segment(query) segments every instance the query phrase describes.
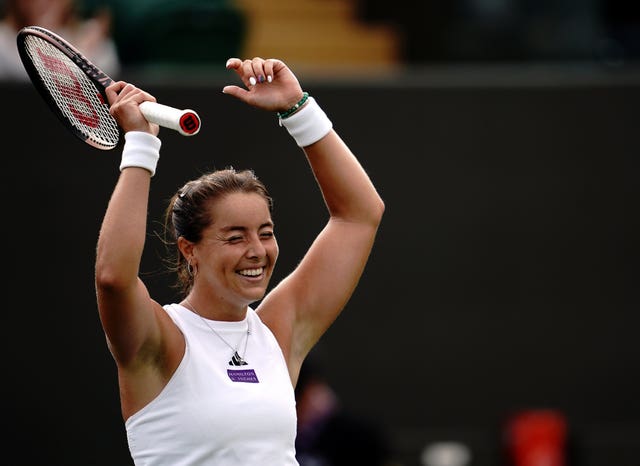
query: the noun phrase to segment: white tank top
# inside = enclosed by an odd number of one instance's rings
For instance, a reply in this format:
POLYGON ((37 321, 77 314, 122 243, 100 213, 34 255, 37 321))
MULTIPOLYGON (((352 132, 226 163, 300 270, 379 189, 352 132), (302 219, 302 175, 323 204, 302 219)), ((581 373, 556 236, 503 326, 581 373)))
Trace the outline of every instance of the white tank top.
POLYGON ((171 304, 163 307, 184 334, 186 345, 184 357, 168 383, 157 397, 125 421, 130 452, 136 466, 298 466, 295 456, 296 417, 294 392, 282 352, 273 334, 250 307, 244 321, 235 322, 205 320, 179 304, 171 304), (211 328, 235 348, 248 364, 238 366, 228 364, 234 352, 211 328), (244 352, 248 324, 251 329, 244 352))

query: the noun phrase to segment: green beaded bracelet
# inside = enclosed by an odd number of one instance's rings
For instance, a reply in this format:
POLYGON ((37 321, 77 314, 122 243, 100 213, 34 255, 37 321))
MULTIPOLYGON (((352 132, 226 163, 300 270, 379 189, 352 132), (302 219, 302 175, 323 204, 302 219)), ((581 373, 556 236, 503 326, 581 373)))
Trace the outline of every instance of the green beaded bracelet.
POLYGON ((290 116, 298 110, 307 100, 309 96, 308 92, 303 92, 303 95, 301 99, 293 106, 289 109, 283 112, 278 112, 277 115, 280 119, 284 119, 290 116))

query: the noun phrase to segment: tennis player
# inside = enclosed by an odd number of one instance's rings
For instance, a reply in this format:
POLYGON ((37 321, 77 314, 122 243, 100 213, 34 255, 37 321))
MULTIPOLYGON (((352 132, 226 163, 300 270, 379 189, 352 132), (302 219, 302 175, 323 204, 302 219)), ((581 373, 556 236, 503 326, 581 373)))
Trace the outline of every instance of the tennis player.
MULTIPOLYGON (((156 98, 131 84, 119 81, 106 88, 111 111, 126 134, 118 178, 99 233, 95 273, 98 308, 109 347, 117 366, 121 405, 131 454, 136 466, 198 466, 298 465, 295 452, 296 416, 294 389, 305 357, 345 307, 358 283, 373 246, 385 206, 364 169, 334 129, 331 121, 312 96, 304 93, 294 73, 281 60, 256 58, 249 60, 231 59, 226 66, 240 77, 243 86, 227 85, 223 92, 251 106, 274 113, 274 128, 281 122, 308 161, 323 196, 329 216, 328 220, 296 268, 266 293, 279 255, 268 190, 251 170, 225 169, 208 173, 183 185, 169 202, 166 215, 167 234, 176 247, 175 267, 184 295, 180 302, 162 305, 154 300, 138 274, 145 241, 150 184, 158 166, 161 145, 158 126, 147 122, 139 111, 139 104, 156 98)), ((267 156, 278 158, 277 149, 267 156)))

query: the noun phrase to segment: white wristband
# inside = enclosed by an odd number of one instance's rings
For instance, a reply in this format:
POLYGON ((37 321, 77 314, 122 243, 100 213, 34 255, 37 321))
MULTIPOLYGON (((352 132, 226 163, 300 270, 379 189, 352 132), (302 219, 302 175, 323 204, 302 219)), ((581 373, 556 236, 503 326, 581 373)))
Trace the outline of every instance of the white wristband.
POLYGON ((159 153, 161 145, 161 140, 155 136, 149 133, 138 131, 125 132, 125 142, 122 154, 122 158, 120 166, 120 171, 128 167, 138 167, 146 169, 154 176, 159 157, 159 153))
POLYGON ((299 110, 292 115, 288 117, 280 119, 280 125, 285 127, 289 133, 294 139, 299 147, 306 147, 316 142, 328 134, 332 127, 331 121, 317 103, 313 97, 308 97, 307 103, 299 110))

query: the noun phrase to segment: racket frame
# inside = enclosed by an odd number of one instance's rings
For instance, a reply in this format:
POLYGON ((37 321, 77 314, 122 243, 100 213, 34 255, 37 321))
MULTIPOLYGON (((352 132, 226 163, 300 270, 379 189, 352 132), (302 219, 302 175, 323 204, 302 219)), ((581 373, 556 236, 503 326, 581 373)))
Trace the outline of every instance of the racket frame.
MULTIPOLYGON (((28 53, 26 43, 28 36, 34 36, 49 43, 72 61, 84 74, 97 90, 101 104, 105 105, 108 113, 108 101, 105 90, 109 85, 113 83, 113 79, 96 66, 77 49, 66 40, 55 33, 39 26, 26 26, 19 31, 17 37, 17 45, 21 60, 33 84, 52 110, 68 129, 80 139, 98 149, 109 150, 115 148, 122 139, 122 131, 113 118, 111 117, 117 132, 117 142, 113 144, 104 143, 89 136, 73 124, 56 102, 28 53)), ((147 120, 158 125, 178 131, 182 136, 193 136, 199 132, 201 125, 200 119, 196 112, 190 109, 181 110, 154 102, 145 102, 139 108, 147 120)))
MULTIPOLYGON (((17 47, 24 66, 34 86, 54 113, 72 133, 85 142, 101 150, 110 150, 116 147, 103 144, 90 138, 74 125, 55 102, 43 79, 29 56, 25 42, 28 36, 35 36, 50 43, 59 50, 78 66, 95 86, 100 95, 103 102, 108 107, 105 90, 114 80, 91 62, 81 52, 60 36, 44 28, 37 26, 26 26, 19 31, 17 37, 17 47)), ((122 140, 122 130, 118 127, 119 136, 118 140, 122 140)))

